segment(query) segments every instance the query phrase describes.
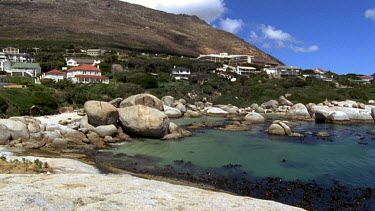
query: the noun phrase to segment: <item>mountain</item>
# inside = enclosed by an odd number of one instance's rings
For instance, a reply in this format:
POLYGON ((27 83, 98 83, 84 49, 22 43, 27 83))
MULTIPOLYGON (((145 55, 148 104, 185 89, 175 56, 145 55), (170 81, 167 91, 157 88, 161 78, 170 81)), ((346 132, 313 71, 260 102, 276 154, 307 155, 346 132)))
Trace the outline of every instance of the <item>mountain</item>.
POLYGON ((171 14, 116 0, 0 0, 0 7, 2 18, 0 28, 0 40, 34 40, 89 41, 109 44, 135 50, 158 52, 195 57, 201 54, 226 52, 232 54, 246 54, 255 56, 256 60, 282 64, 279 60, 269 55, 243 40, 232 34, 215 28, 195 16, 171 14))

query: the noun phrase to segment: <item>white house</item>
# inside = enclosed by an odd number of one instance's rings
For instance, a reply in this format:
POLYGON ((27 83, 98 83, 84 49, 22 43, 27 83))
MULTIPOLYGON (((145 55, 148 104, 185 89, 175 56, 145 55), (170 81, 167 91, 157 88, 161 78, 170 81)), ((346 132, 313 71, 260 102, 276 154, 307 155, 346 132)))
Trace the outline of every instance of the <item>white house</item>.
POLYGON ((280 76, 281 77, 290 77, 297 76, 301 75, 301 68, 293 66, 277 66, 276 69, 276 75, 280 76))
POLYGON ((255 67, 239 66, 237 66, 236 69, 236 73, 239 75, 246 76, 250 76, 251 74, 260 73, 260 71, 257 71, 255 67))
POLYGON ((79 66, 70 68, 67 72, 67 79, 71 79, 73 83, 86 83, 84 84, 91 83, 102 83, 109 84, 109 78, 105 76, 102 76, 101 73, 102 71, 98 68, 92 65, 86 64, 84 64, 79 66))
POLYGON ((20 54, 20 50, 18 48, 10 47, 5 47, 7 48, 3 48, 2 51, 3 53, 10 54, 20 54))
POLYGON ((51 79, 55 81, 56 82, 60 82, 58 81, 64 80, 65 76, 65 73, 61 71, 55 69, 53 70, 52 70, 44 74, 43 74, 41 78, 44 79, 51 79))
POLYGON ((0 52, 0 71, 10 71, 11 64, 7 58, 5 53, 0 52))
POLYGON ((276 68, 271 67, 267 67, 262 69, 264 70, 262 71, 266 71, 267 75, 272 76, 276 75, 276 68))
POLYGON ((66 63, 68 67, 76 67, 80 65, 87 64, 93 65, 94 66, 98 66, 101 62, 101 60, 90 59, 80 58, 69 58, 71 59, 66 58, 66 63))
POLYGON ((201 60, 215 62, 222 62, 227 64, 233 66, 239 65, 245 63, 252 63, 252 61, 254 58, 254 56, 246 55, 231 55, 227 53, 222 53, 218 54, 209 54, 201 55, 196 59, 201 60))
POLYGON ((191 74, 191 70, 187 68, 181 67, 174 67, 176 68, 172 69, 171 75, 176 79, 174 80, 179 80, 183 79, 188 80, 191 74))
POLYGON ((101 50, 99 49, 88 49, 86 53, 87 53, 87 55, 91 56, 96 57, 100 55, 101 55, 101 50))

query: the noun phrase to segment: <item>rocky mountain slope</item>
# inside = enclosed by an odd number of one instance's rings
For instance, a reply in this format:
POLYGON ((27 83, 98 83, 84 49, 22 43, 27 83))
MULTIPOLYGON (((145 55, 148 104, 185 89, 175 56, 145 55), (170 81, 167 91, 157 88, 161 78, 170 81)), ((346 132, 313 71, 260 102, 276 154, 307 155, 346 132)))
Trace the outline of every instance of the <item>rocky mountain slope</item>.
POLYGON ((216 29, 195 16, 181 15, 175 15, 115 0, 1 0, 0 5, 0 11, 2 11, 2 18, 0 28, 0 39, 37 40, 89 41, 109 44, 131 49, 166 53, 196 57, 200 54, 226 52, 233 54, 246 54, 253 55, 258 60, 276 63, 283 63, 275 58, 263 52, 254 46, 230 33, 216 29))

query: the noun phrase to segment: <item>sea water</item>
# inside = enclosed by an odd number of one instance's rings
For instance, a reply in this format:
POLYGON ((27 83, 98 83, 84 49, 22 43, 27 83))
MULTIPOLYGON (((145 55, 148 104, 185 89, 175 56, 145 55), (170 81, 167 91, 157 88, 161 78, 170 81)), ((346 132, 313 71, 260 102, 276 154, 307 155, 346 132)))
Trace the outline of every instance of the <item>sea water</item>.
MULTIPOLYGON (((268 135, 265 131, 270 123, 252 125, 250 131, 235 132, 216 129, 202 129, 194 131, 194 136, 177 141, 166 141, 143 139, 127 143, 107 151, 114 157, 119 154, 125 154, 129 156, 138 157, 147 156, 155 161, 149 165, 157 165, 162 166, 175 165, 177 161, 189 162, 202 169, 219 169, 225 173, 228 165, 236 165, 253 177, 257 178, 278 177, 287 180, 314 181, 319 184, 326 185, 331 184, 333 180, 356 187, 375 187, 375 136, 367 133, 373 129, 373 125, 356 125, 346 126, 340 125, 318 124, 310 122, 301 122, 292 130, 305 134, 304 138, 283 137, 268 135), (316 137, 315 133, 326 130, 331 136, 327 138, 316 137)), ((200 121, 198 120, 176 120, 183 124, 187 121, 200 121)), ((145 168, 151 167, 145 164, 145 168)), ((212 121, 216 119, 208 119, 212 121)))

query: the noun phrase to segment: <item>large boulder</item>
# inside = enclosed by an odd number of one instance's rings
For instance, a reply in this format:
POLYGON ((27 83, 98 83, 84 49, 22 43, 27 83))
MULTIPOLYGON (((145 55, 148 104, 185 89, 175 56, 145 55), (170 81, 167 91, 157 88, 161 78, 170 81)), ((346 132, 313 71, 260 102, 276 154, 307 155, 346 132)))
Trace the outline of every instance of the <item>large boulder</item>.
POLYGON ((148 94, 137 94, 139 95, 134 95, 127 98, 121 102, 120 107, 121 108, 137 105, 141 105, 157 109, 164 112, 163 101, 152 95, 148 94))
POLYGON ((290 124, 290 123, 285 121, 275 120, 271 125, 268 130, 268 133, 273 135, 288 136, 298 137, 302 137, 304 135, 297 133, 293 133, 291 129, 288 124, 290 124))
POLYGON ((9 143, 11 136, 11 134, 7 127, 1 124, 0 125, 0 145, 5 145, 9 143))
POLYGON ((264 109, 261 107, 256 107, 255 110, 256 113, 266 113, 265 109, 264 109))
POLYGON ((223 109, 215 107, 212 107, 208 109, 206 113, 208 116, 221 117, 225 117, 229 114, 228 112, 223 110, 223 109))
POLYGON ((265 118, 261 115, 257 113, 253 112, 248 114, 244 117, 245 122, 246 121, 248 121, 252 123, 263 123, 265 122, 265 118))
POLYGON ((333 122, 342 121, 350 121, 350 120, 347 114, 343 112, 339 111, 335 111, 331 113, 330 114, 327 119, 328 120, 333 122))
POLYGON ((238 114, 239 112, 239 108, 235 106, 229 105, 227 105, 220 108, 222 109, 230 114, 238 114))
POLYGON ((288 117, 295 119, 309 119, 311 118, 309 113, 308 110, 304 104, 300 103, 298 103, 290 108, 287 114, 288 117))
POLYGON ((79 124, 81 125, 78 127, 83 128, 84 128, 88 130, 92 131, 96 128, 92 125, 90 123, 89 125, 88 118, 87 116, 83 116, 83 118, 81 119, 79 124))
POLYGON ((95 132, 102 138, 106 137, 107 136, 113 137, 114 136, 118 133, 118 131, 115 125, 105 125, 103 126, 99 126, 94 129, 94 133, 95 132))
POLYGON ((169 128, 169 120, 166 114, 157 109, 141 105, 137 105, 118 109, 119 113, 119 117, 120 123, 125 133, 143 137, 157 138, 161 138, 165 136, 168 132, 169 128))
POLYGON ((165 104, 164 109, 164 113, 170 118, 179 118, 183 115, 182 113, 179 109, 170 107, 171 106, 166 106, 165 104))
POLYGON ((293 106, 293 103, 289 101, 286 97, 282 96, 280 96, 278 101, 280 105, 285 106, 293 106))
POLYGON ((179 102, 172 105, 181 112, 184 113, 188 110, 187 109, 185 105, 179 102))
POLYGON ((267 102, 266 102, 261 105, 262 108, 267 109, 276 109, 279 105, 279 103, 275 100, 271 100, 267 102))
POLYGON ((27 128, 29 133, 29 137, 30 139, 34 139, 38 141, 42 140, 43 137, 41 132, 44 130, 41 126, 42 125, 40 121, 32 117, 26 117, 28 116, 23 117, 12 117, 8 119, 21 122, 26 125, 27 128))
POLYGON ((186 117, 194 118, 198 118, 202 116, 199 112, 190 110, 186 110, 188 111, 183 115, 186 117))
POLYGON ((125 72, 124 68, 119 64, 113 64, 111 68, 111 71, 113 75, 120 74, 125 72))
POLYGON ((284 136, 286 135, 284 128, 281 125, 277 124, 271 124, 269 128, 268 129, 268 133, 273 135, 277 135, 284 136))
POLYGON ((93 101, 87 101, 84 105, 84 111, 86 112, 88 119, 88 123, 94 126, 106 125, 110 125, 116 123, 118 120, 118 112, 115 106, 107 102, 93 101))
POLYGON ((192 136, 192 133, 190 131, 186 130, 183 129, 174 123, 172 122, 170 122, 169 129, 169 134, 165 135, 163 138, 163 140, 169 140, 181 138, 186 137, 192 136))
POLYGON ((325 110, 320 110, 316 111, 314 115, 315 121, 315 122, 320 123, 325 123, 329 115, 329 112, 325 110))
POLYGON ((0 124, 1 124, 8 128, 9 131, 13 140, 18 139, 27 140, 30 138, 30 134, 28 130, 27 125, 21 121, 12 120, 10 119, 0 119, 0 124))
POLYGON ((164 96, 161 100, 163 101, 164 105, 170 106, 171 107, 172 106, 174 102, 174 98, 171 96, 164 96))

